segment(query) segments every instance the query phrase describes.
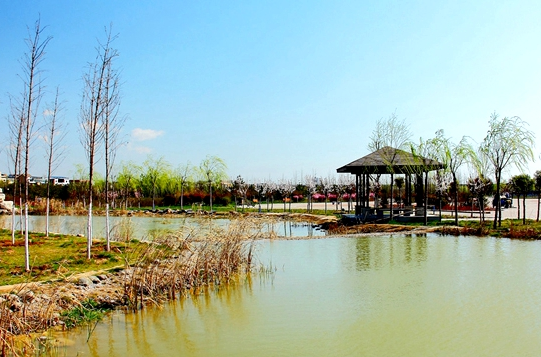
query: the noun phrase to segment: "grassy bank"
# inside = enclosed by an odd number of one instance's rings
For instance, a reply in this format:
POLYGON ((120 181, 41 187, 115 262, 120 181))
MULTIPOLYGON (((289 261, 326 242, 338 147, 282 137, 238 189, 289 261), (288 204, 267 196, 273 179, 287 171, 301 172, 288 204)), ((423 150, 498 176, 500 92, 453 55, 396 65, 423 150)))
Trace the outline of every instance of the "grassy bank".
POLYGON ((504 219, 501 226, 494 229, 492 221, 481 222, 472 220, 460 220, 458 226, 454 226, 454 221, 433 222, 429 222, 428 226, 424 226, 423 223, 407 223, 391 221, 385 224, 363 224, 351 226, 343 226, 339 224, 331 224, 327 227, 330 234, 356 234, 379 233, 385 232, 389 233, 418 231, 419 232, 435 232, 443 234, 456 235, 465 235, 486 236, 519 239, 541 239, 541 222, 537 222, 533 220, 526 220, 526 224, 523 224, 521 220, 504 219))
POLYGON ((95 240, 93 244, 91 261, 86 259, 86 238, 73 236, 52 234, 48 237, 41 233, 29 233, 29 243, 31 272, 24 271, 24 237, 18 232, 15 237, 15 244, 13 244, 10 230, 0 229, 0 285, 6 285, 36 281, 45 281, 53 279, 62 279, 81 272, 96 270, 106 270, 124 264, 125 260, 130 257, 130 252, 137 250, 137 242, 124 243, 113 242, 111 251, 107 252, 103 241, 95 240))

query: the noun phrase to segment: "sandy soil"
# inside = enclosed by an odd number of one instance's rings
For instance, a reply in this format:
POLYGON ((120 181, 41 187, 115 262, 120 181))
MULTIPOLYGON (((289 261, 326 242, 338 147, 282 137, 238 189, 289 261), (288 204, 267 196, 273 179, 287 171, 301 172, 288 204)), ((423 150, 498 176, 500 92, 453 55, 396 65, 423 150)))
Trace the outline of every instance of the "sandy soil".
MULTIPOLYGON (((537 219, 537 199, 526 199, 526 219, 537 219)), ((517 219, 518 201, 516 198, 513 201, 513 207, 506 209, 502 209, 502 219, 506 219, 509 218, 513 219, 517 219)), ((292 209, 307 209, 307 203, 292 203, 291 206, 292 209)), ((324 210, 325 208, 325 203, 316 202, 318 203, 313 203, 313 209, 324 210)), ((337 208, 337 206, 333 204, 329 202, 327 204, 327 211, 335 211, 337 208)), ((459 217, 464 218, 472 217, 470 213, 459 213, 459 217)), ((347 202, 343 202, 342 204, 338 206, 338 209, 343 208, 347 211, 348 206, 347 202)), ((520 218, 522 218, 522 213, 523 207, 521 198, 520 203, 520 210, 521 214, 520 218)), ((274 204, 274 209, 283 207, 283 204, 274 204)), ((487 216, 487 218, 493 217, 493 213, 491 211, 487 216)), ((266 206, 262 205, 262 209, 266 208, 266 206)), ((479 217, 474 215, 474 219, 479 217)), ((289 206, 286 207, 289 209, 289 206)))

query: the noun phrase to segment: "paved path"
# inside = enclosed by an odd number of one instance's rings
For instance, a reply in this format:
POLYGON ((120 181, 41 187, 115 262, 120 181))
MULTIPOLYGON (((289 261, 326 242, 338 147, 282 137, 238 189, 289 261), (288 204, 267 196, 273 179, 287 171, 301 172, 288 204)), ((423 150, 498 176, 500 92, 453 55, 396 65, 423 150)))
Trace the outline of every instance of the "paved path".
MULTIPOLYGON (((537 217, 537 198, 533 199, 526 199, 526 218, 535 220, 537 217)), ((502 209, 502 219, 512 218, 513 219, 517 219, 517 206, 519 202, 516 198, 513 201, 513 207, 506 209, 502 209)), ((307 203, 291 203, 291 209, 307 209, 307 203)), ((324 210, 325 208, 325 203, 315 202, 313 205, 313 209, 324 210)), ((336 206, 329 202, 327 204, 327 211, 336 211, 336 206)), ((275 203, 273 208, 278 209, 283 208, 283 203, 275 203)), ((521 214, 520 218, 522 218, 522 212, 523 206, 522 199, 520 199, 520 206, 521 214)), ((348 206, 347 202, 342 202, 342 206, 346 211, 348 206)), ((493 211, 487 215, 487 219, 493 218, 493 211)), ((265 209, 267 207, 263 201, 262 205, 262 209, 265 209)), ((468 217, 471 215, 469 214, 460 214, 464 217, 468 217)), ((286 204, 286 209, 289 209, 289 204, 286 204)))

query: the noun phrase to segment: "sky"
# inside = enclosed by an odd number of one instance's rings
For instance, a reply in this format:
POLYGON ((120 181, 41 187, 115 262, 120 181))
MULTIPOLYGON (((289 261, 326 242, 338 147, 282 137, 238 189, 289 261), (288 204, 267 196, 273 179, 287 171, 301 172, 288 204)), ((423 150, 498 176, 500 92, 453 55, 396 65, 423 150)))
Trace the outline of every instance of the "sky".
MULTIPOLYGON (((45 29, 42 36, 51 36, 41 68, 44 72, 45 95, 41 109, 44 113, 58 86, 64 103, 63 119, 68 125, 67 154, 53 174, 73 177, 76 165, 87 165, 78 127, 83 85, 82 77, 95 58, 98 41, 105 39, 105 28, 110 25, 118 37, 112 45, 120 54, 114 65, 121 71, 122 85, 121 113, 128 118, 122 129, 123 146, 117 152, 116 167, 130 161, 141 164, 148 158, 164 158, 173 168, 187 163, 196 166, 209 154, 225 160, 230 178, 241 175, 249 181, 335 174, 337 168, 368 154, 369 137, 377 121, 394 113, 409 125, 414 141, 431 138, 439 128, 456 143, 465 135, 480 143, 486 134, 490 115, 495 112, 502 116, 518 116, 528 123, 538 142, 541 138, 541 21, 541 1, 455 1, 281 1, 130 1, 0 0, 0 172, 11 172, 7 118, 10 114, 9 95, 16 97, 23 91, 21 61, 27 49, 25 41, 38 18, 45 29)), ((47 168, 44 145, 37 138, 31 150, 31 175, 46 175, 47 168)), ((532 174, 540 168, 538 144, 534 149, 537 162, 528 164, 527 173, 532 174)), ((104 173, 102 159, 95 168, 104 173)))

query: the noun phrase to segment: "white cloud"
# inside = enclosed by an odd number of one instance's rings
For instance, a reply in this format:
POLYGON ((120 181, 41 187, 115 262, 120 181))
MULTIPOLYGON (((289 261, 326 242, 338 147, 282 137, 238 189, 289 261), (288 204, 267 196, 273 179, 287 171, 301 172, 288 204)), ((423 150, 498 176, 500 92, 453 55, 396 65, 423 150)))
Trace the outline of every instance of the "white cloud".
POLYGON ((148 147, 142 146, 133 146, 132 149, 138 153, 141 154, 148 154, 152 152, 154 150, 148 147))
POLYGON ((134 128, 136 129, 133 129, 131 134, 133 139, 137 141, 143 141, 152 140, 164 134, 164 131, 160 130, 144 129, 138 128, 134 128))

